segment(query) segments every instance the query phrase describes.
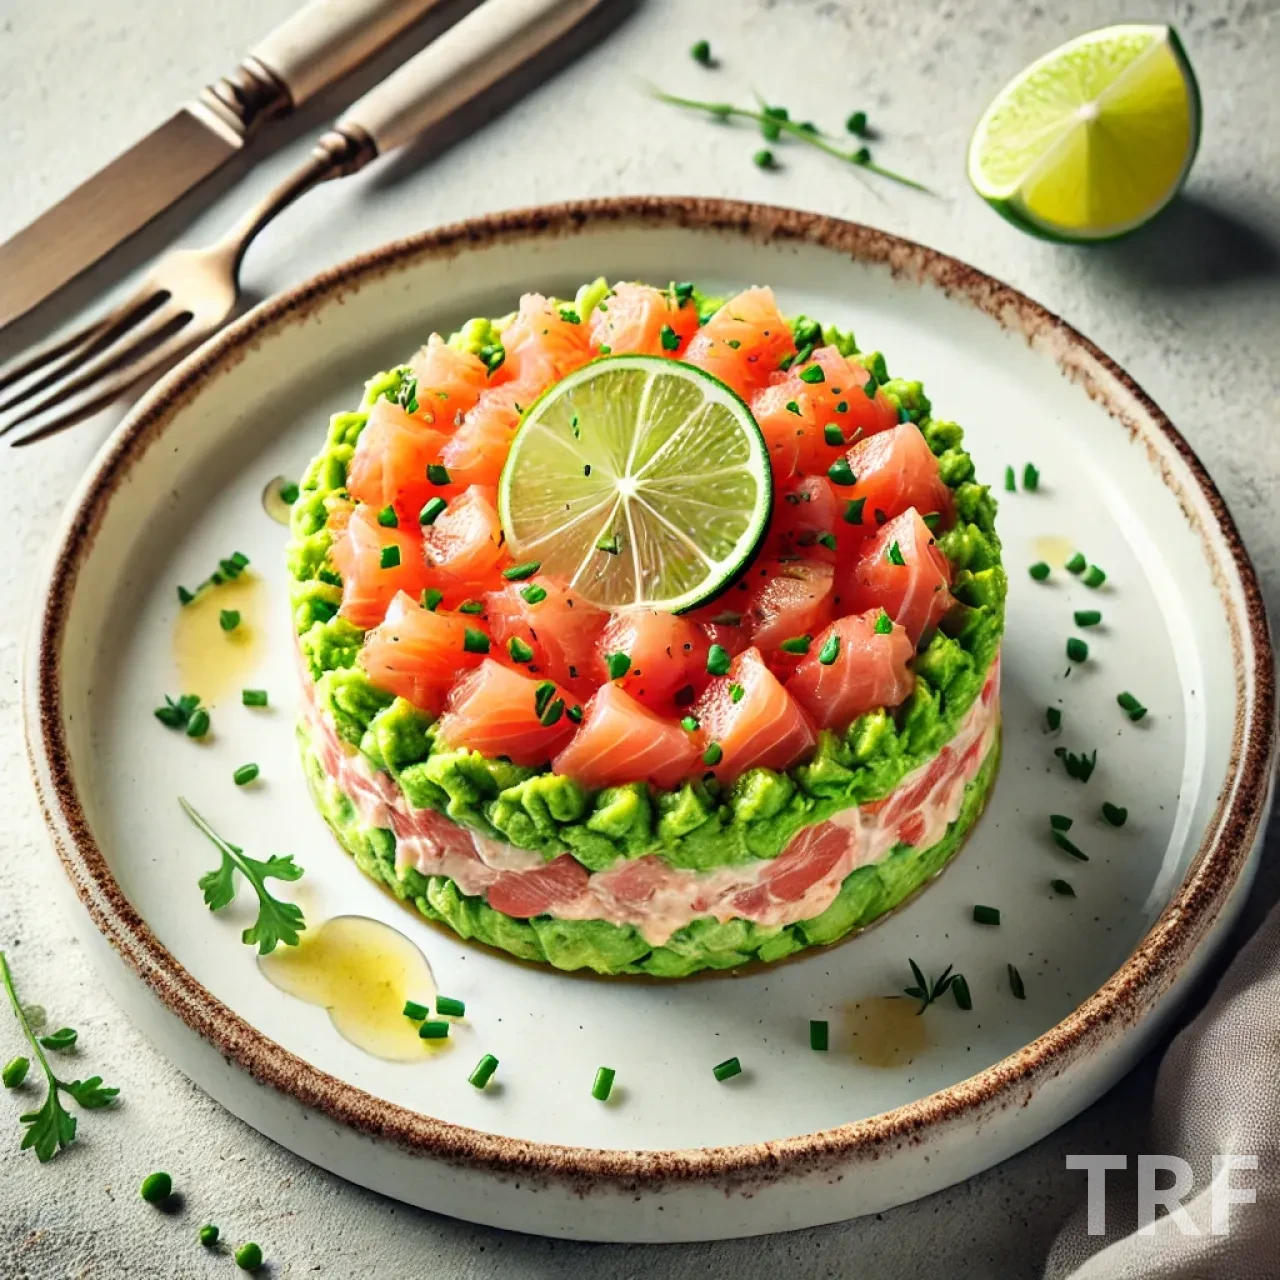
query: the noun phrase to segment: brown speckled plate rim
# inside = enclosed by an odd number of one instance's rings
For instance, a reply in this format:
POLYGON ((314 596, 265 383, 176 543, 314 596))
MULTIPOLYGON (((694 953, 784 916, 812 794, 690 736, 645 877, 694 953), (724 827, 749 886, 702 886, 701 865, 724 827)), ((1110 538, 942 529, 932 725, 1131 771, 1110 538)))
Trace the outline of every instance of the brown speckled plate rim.
POLYGON ((1155 404, 1118 366, 1063 320, 1008 286, 942 253, 863 225, 799 211, 727 200, 681 197, 620 197, 498 213, 429 231, 361 255, 265 302, 204 345, 141 400, 104 447, 64 522, 50 580, 35 622, 26 686, 28 748, 39 800, 56 852, 96 927, 170 1012, 256 1080, 345 1125, 425 1156, 542 1184, 559 1181, 576 1191, 652 1189, 684 1181, 707 1180, 746 1192, 786 1176, 839 1175, 840 1167, 929 1140, 949 1124, 977 1124, 1004 1108, 1025 1106, 1038 1088, 1145 1016, 1186 965, 1227 902, 1245 866, 1265 811, 1276 748, 1276 709, 1271 642, 1258 580, 1226 505, 1194 452, 1155 404), (769 242, 817 245, 959 297, 1052 355, 1065 376, 1082 386, 1131 436, 1145 436, 1149 457, 1199 537, 1231 629, 1237 696, 1231 760, 1216 812, 1181 888, 1120 970, 1075 1011, 1020 1051, 955 1085, 879 1116, 803 1136, 735 1146, 678 1150, 607 1150, 536 1143, 451 1124, 385 1101, 333 1078, 264 1036, 200 985, 160 943, 120 890, 89 826, 71 769, 62 720, 60 664, 64 630, 78 575, 111 498, 142 454, 160 438, 175 413, 275 327, 290 324, 363 284, 427 258, 454 256, 501 242, 568 236, 605 225, 671 227, 769 242), (1189 472, 1191 492, 1152 437, 1163 436, 1189 472), (1202 527, 1197 506, 1211 512, 1213 530, 1202 527), (1215 553, 1215 534, 1226 548, 1225 561, 1215 553))

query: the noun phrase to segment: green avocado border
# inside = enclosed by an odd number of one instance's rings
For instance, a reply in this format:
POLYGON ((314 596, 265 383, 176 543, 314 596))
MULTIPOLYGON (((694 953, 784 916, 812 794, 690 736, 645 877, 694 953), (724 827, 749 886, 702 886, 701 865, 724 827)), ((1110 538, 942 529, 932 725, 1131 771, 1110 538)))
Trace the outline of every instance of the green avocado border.
POLYGON ((448 876, 426 876, 411 867, 396 871, 396 837, 390 829, 362 825, 355 804, 324 768, 305 718, 297 726, 299 747, 311 796, 337 839, 365 873, 430 920, 443 923, 464 940, 474 940, 526 961, 545 963, 563 971, 590 969, 602 975, 636 974, 659 978, 682 978, 700 970, 738 968, 755 961, 771 963, 810 947, 830 945, 864 928, 901 905, 946 866, 984 810, 996 780, 1001 749, 999 733, 974 778, 966 785, 960 810, 941 840, 924 849, 898 843, 883 859, 850 872, 832 903, 819 916, 784 926, 762 926, 741 918, 723 922, 703 916, 678 931, 663 946, 653 947, 635 928, 597 920, 562 920, 546 915, 523 921, 491 908, 482 896, 466 896, 448 876))
MULTIPOLYGON (((568 851, 592 873, 625 858, 657 854, 674 867, 703 870, 777 856, 799 830, 853 805, 880 799, 948 742, 980 691, 1000 646, 1007 584, 995 527, 996 504, 988 486, 979 484, 958 423, 934 417, 921 383, 890 378, 881 353, 859 351, 852 334, 798 316, 791 324, 799 338, 827 343, 860 357, 898 407, 900 419, 916 422, 939 463, 940 475, 953 493, 957 520, 937 541, 953 568, 953 593, 963 606, 914 659, 916 687, 900 708, 868 712, 841 734, 823 730, 812 759, 784 772, 753 768, 727 788, 710 779, 694 779, 668 792, 638 783, 592 793, 547 768, 527 768, 438 742, 429 716, 375 686, 355 663, 365 633, 337 615, 342 581, 329 558, 328 503, 345 497, 346 472, 370 409, 379 398, 414 394, 404 366, 376 376, 368 382, 360 409, 333 415, 324 447, 305 470, 292 511, 287 557, 294 628, 318 706, 331 720, 340 738, 393 778, 413 808, 433 808, 486 836, 552 857, 568 851)), ((480 354, 496 369, 505 322, 476 319, 448 340, 480 354)), ((574 303, 583 324, 606 291, 601 280, 581 288, 574 303)), ((691 301, 704 319, 720 304, 695 292, 691 301)))

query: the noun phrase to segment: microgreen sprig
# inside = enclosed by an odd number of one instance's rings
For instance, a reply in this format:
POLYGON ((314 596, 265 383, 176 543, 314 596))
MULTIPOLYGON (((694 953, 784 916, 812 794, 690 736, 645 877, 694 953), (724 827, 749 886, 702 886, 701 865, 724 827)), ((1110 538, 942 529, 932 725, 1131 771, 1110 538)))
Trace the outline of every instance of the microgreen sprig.
MULTIPOLYGON (((909 958, 908 962, 917 985, 904 989, 904 994, 921 1001, 917 1016, 923 1014, 926 1009, 943 995, 956 983, 963 981, 963 975, 953 973, 953 965, 948 965, 938 977, 930 984, 914 959, 909 958)), ((963 988, 967 993, 967 982, 963 988)))
POLYGON ((239 871, 254 889, 259 901, 259 912, 255 924, 241 933, 244 944, 257 945, 260 954, 268 954, 280 944, 298 946, 299 935, 306 927, 302 911, 296 904, 277 900, 266 887, 265 882, 269 877, 289 882, 298 880, 303 874, 303 868, 295 864, 291 855, 283 856, 273 855, 265 861, 252 858, 217 834, 183 797, 179 797, 179 804, 198 829, 212 842, 222 855, 219 867, 201 877, 198 882, 209 910, 217 911, 229 904, 236 895, 235 873, 239 871))
POLYGON ((46 1098, 39 1109, 21 1114, 20 1121, 26 1127, 19 1149, 34 1149, 40 1162, 46 1162, 76 1139, 77 1119, 63 1108, 60 1095, 65 1092, 81 1107, 88 1110, 106 1108, 119 1095, 119 1088, 104 1086, 99 1075, 83 1080, 64 1081, 53 1072, 43 1048, 48 1041, 50 1049, 65 1050, 74 1044, 75 1032, 65 1028, 51 1036, 36 1039, 23 1007, 20 1003, 4 952, 0 950, 0 978, 23 1033, 29 1043, 47 1082, 46 1098))
POLYGON ((873 163, 865 146, 849 152, 823 135, 806 122, 797 122, 783 117, 775 107, 757 109, 724 103, 692 99, 666 92, 655 87, 650 90, 656 99, 667 104, 705 113, 719 120, 734 118, 749 120, 768 128, 771 137, 775 128, 779 135, 784 133, 837 159, 912 189, 931 195, 935 193, 925 185, 894 171, 873 163))

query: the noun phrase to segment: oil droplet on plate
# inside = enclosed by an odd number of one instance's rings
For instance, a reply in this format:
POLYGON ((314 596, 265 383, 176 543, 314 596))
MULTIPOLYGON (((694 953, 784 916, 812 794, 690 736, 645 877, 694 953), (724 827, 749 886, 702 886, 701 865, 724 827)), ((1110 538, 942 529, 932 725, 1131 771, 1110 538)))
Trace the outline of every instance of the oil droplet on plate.
POLYGON ((292 482, 282 474, 271 479, 263 490, 262 499, 262 506, 269 517, 282 525, 289 526, 291 519, 291 505, 282 498, 282 490, 292 482))
POLYGON ((1033 541, 1034 554, 1054 568, 1062 568, 1075 553, 1077 548, 1071 540, 1059 535, 1046 535, 1037 537, 1033 541))
POLYGON ((243 687, 244 677, 254 669, 265 651, 265 636, 262 622, 266 593, 264 581, 251 570, 246 570, 234 580, 204 589, 189 603, 179 608, 174 628, 174 652, 180 679, 179 693, 193 693, 209 704, 243 687), (224 631, 219 621, 222 610, 234 610, 240 613, 240 622, 232 631, 224 631))
POLYGON ((334 1028, 349 1042, 379 1059, 396 1062, 421 1061, 451 1047, 451 1039, 423 1040, 418 1033, 418 1024, 403 1015, 404 1003, 410 999, 432 1007, 436 989, 431 970, 421 950, 396 928, 371 918, 351 915, 331 918, 313 930, 307 929, 297 947, 280 947, 257 961, 262 972, 275 987, 303 1001, 327 1009, 334 1028))
POLYGON ((924 1016, 918 1016, 919 1002, 902 997, 873 997, 851 1004, 846 1010, 846 1022, 853 1053, 863 1064, 874 1067, 893 1067, 909 1064, 927 1047, 929 1038, 924 1016))

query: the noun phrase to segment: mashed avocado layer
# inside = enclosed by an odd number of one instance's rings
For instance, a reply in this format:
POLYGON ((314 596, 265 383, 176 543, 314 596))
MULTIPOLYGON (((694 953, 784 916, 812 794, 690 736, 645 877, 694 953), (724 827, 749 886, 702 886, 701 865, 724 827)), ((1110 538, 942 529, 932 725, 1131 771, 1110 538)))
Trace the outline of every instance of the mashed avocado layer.
POLYGON ((412 902, 425 917, 445 923, 464 939, 473 939, 525 960, 544 962, 563 970, 588 968, 605 975, 636 974, 678 979, 703 969, 729 969, 757 961, 775 961, 810 946, 830 944, 867 925, 903 903, 946 865, 984 809, 996 777, 1000 751, 998 738, 972 781, 965 788, 961 809, 942 839, 926 849, 897 844, 882 861, 852 871, 829 907, 817 917, 785 926, 760 926, 738 918, 722 924, 712 917, 699 918, 673 935, 663 947, 652 947, 635 928, 602 921, 558 920, 548 916, 517 920, 491 908, 482 897, 463 895, 448 877, 423 875, 413 868, 395 870, 396 838, 391 830, 362 825, 353 802, 324 770, 305 721, 298 722, 298 739, 306 776, 315 802, 339 841, 366 874, 386 885, 399 900, 412 902))
MULTIPOLYGON (((346 499, 346 471, 372 405, 381 397, 397 397, 406 371, 399 368, 370 380, 360 410, 334 415, 324 447, 302 478, 288 551, 293 616, 304 666, 316 684, 316 699, 342 738, 393 777, 414 808, 430 807, 491 838, 553 857, 568 850, 590 871, 601 871, 620 859, 657 854, 676 868, 705 869, 777 856, 799 830, 850 806, 881 798, 952 738, 960 721, 981 690, 1002 635, 1006 581, 994 526, 996 506, 987 486, 978 483, 958 424, 934 417, 920 383, 890 378, 881 354, 859 355, 899 408, 900 418, 916 422, 939 463, 940 476, 953 492, 957 520, 937 541, 953 568, 953 594, 964 607, 948 618, 914 661, 915 690, 901 707, 864 714, 842 734, 822 731, 813 759, 786 771, 752 768, 730 787, 697 778, 667 792, 639 783, 592 793, 548 769, 525 768, 437 741, 429 716, 375 686, 355 663, 364 633, 337 614, 343 589, 329 556, 328 503, 346 499)), ((504 321, 471 320, 450 341, 494 359, 504 321)), ((465 936, 482 936, 474 921, 493 914, 482 904, 445 911, 452 888, 438 888, 432 913, 447 917, 465 936)), ((580 289, 575 304, 584 324, 604 293, 603 281, 580 289)), ((857 352, 852 333, 825 328, 821 338, 849 355, 857 352)), ((802 316, 792 324, 812 337, 817 326, 802 316)), ((535 926, 506 921, 512 929, 536 936, 535 926)), ((700 314, 714 311, 714 300, 697 298, 700 314)), ((519 949, 487 936, 483 939, 522 955, 519 949)), ((340 836, 347 825, 326 814, 340 836)), ((410 895, 430 903, 428 888, 410 895)), ((747 951, 762 952, 767 939, 747 951)))

